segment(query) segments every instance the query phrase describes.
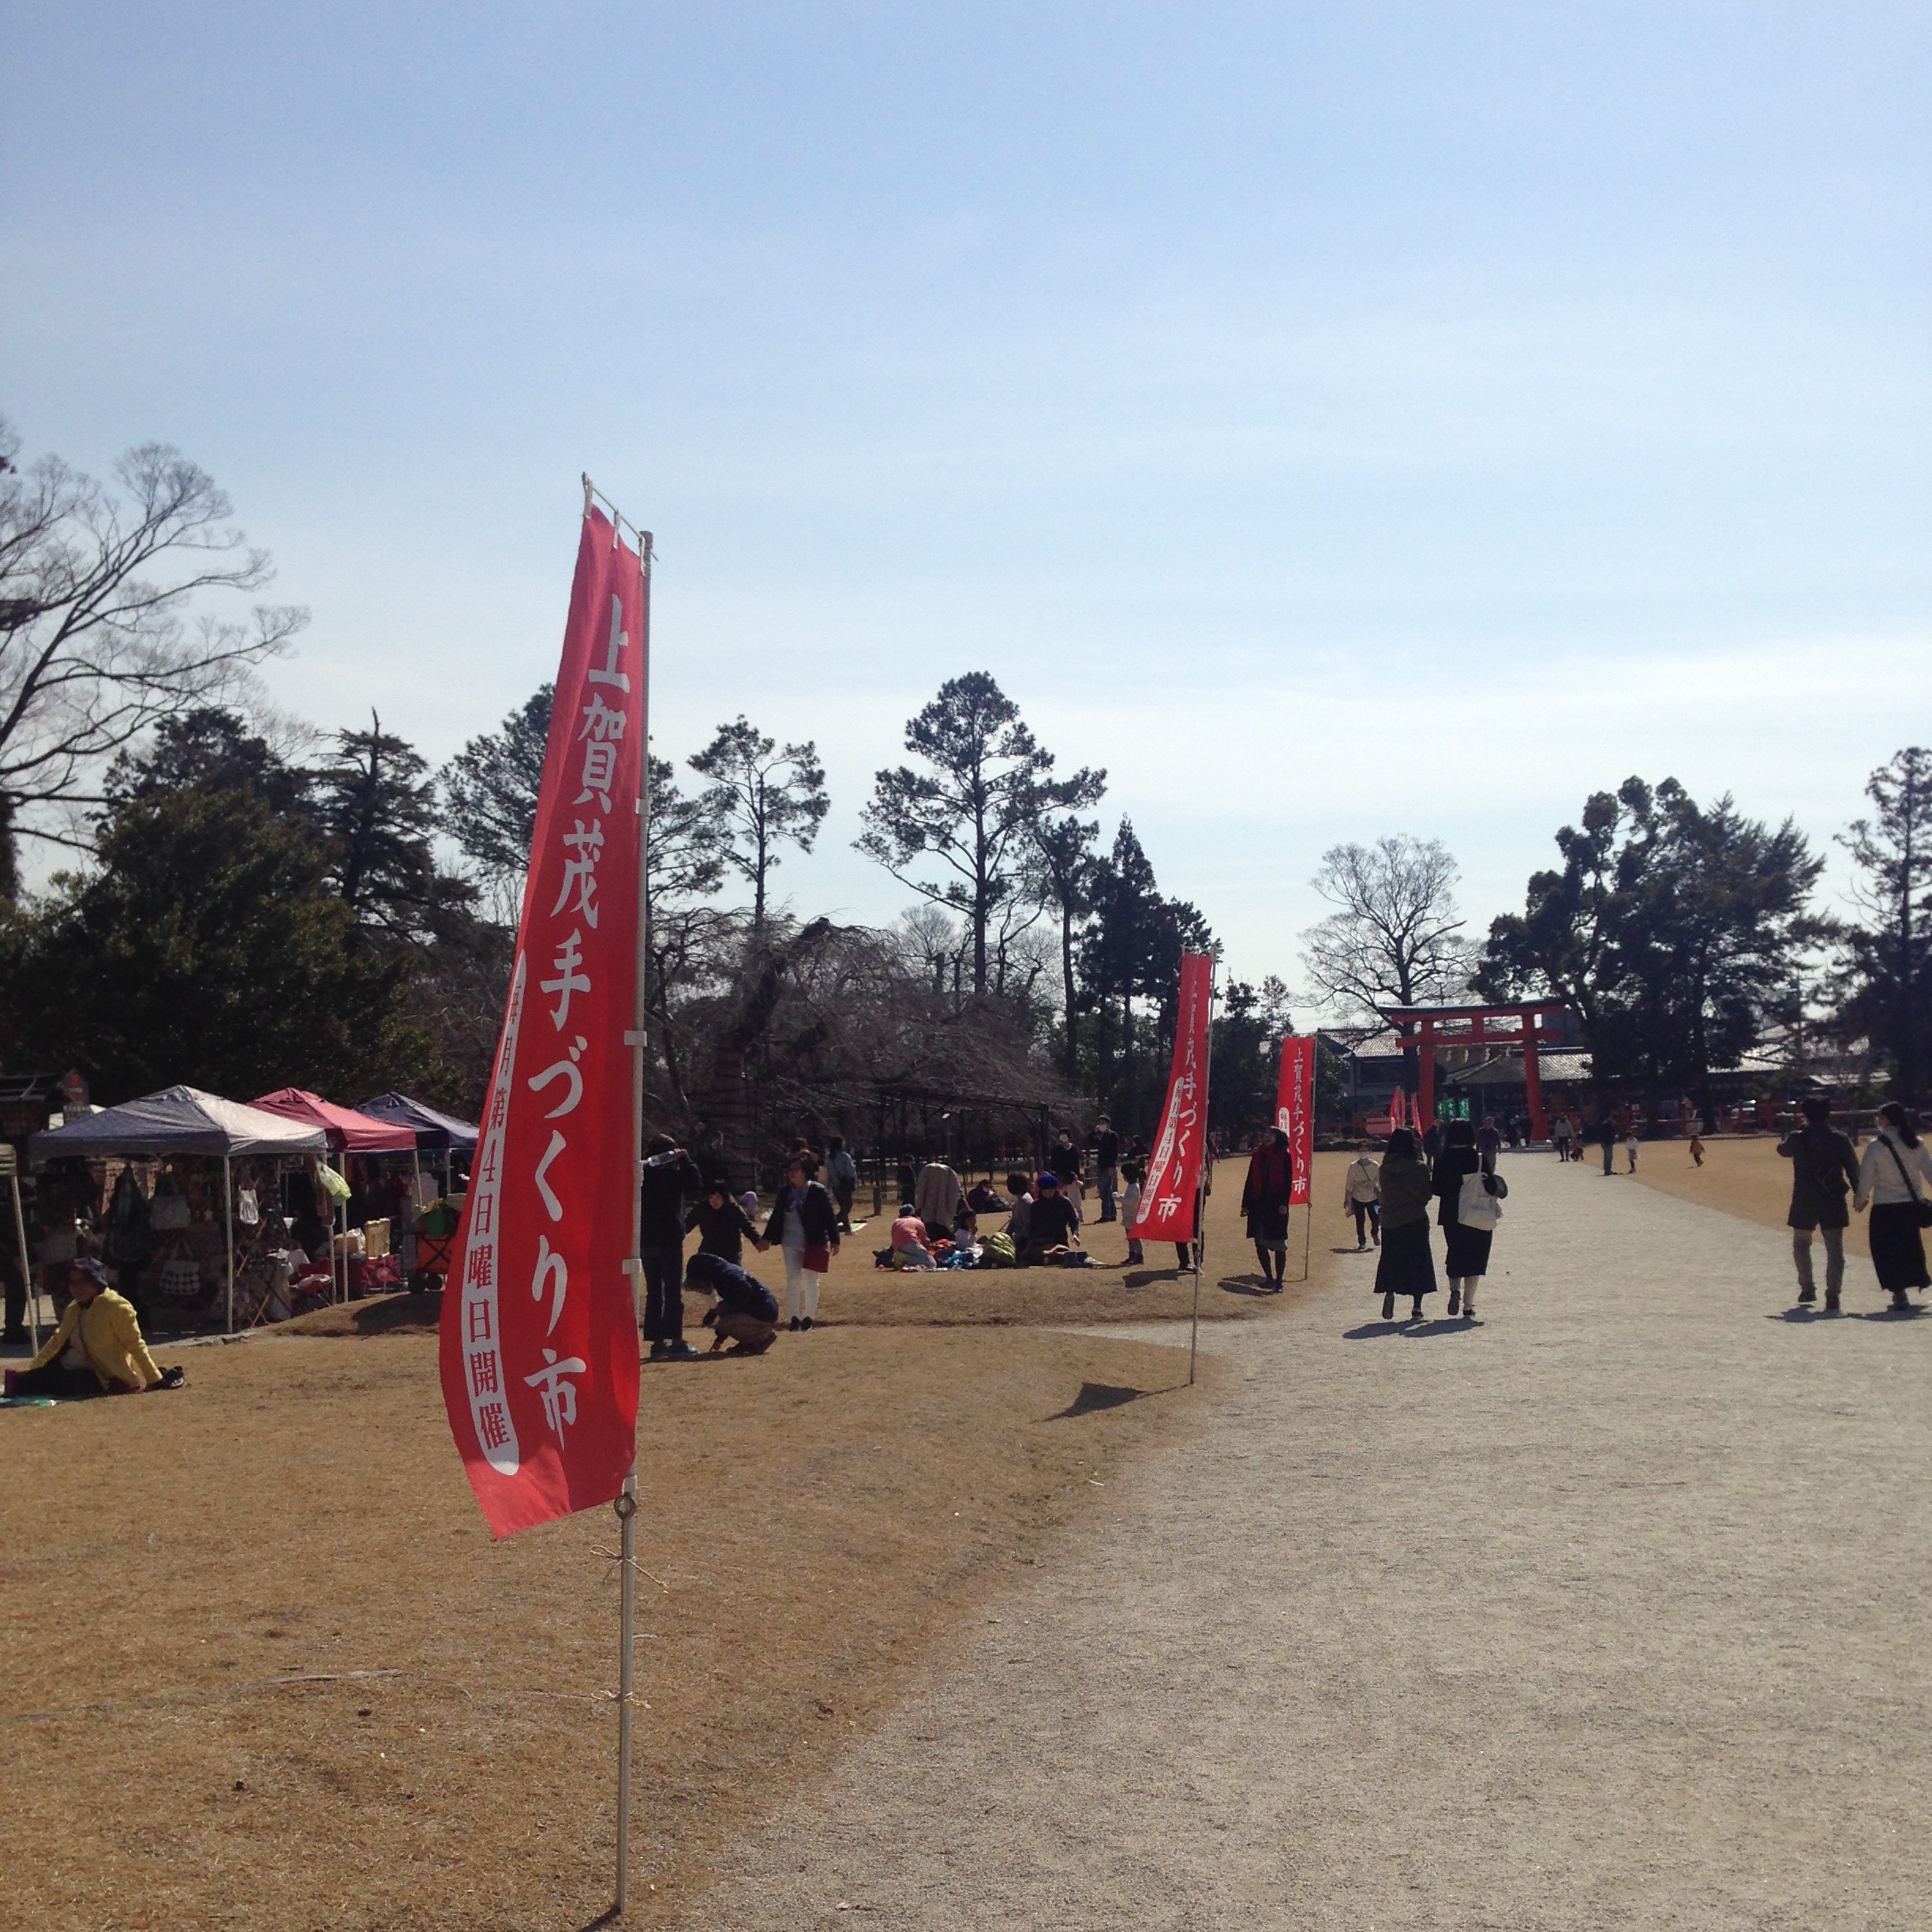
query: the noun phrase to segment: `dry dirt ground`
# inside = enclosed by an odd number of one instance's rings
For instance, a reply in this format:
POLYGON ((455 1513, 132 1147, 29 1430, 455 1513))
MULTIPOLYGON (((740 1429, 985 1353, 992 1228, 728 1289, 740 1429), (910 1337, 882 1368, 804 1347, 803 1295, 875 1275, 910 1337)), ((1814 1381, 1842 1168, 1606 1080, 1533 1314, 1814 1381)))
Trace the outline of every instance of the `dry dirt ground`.
POLYGON ((1542 1155, 1504 1156, 1513 1189, 1476 1323, 1383 1324, 1352 1256, 1275 1320, 1206 1331, 1226 1376, 1196 1435, 1156 1446, 1107 1489, 1106 1504, 962 1627, 958 1653, 930 1659, 904 1702, 852 1743, 826 1788, 775 1807, 730 1845, 732 1875, 691 1908, 688 1926, 787 1932, 856 1923, 957 1932, 969 1928, 1379 1928, 1917 1929, 1932 1894, 1932 1848, 1920 1818, 1932 1765, 1932 1512, 1922 1473, 1932 1449, 1932 1316, 1888 1316, 1867 1271, 1852 1279, 1842 1318, 1794 1310, 1782 1232, 1542 1155))
MULTIPOLYGON (((180 1394, 0 1413, 0 1636, 13 1666, 0 1736, 0 1832, 9 1909, 36 1927, 575 1929, 607 1904, 613 1815, 614 1523, 601 1511, 493 1546, 450 1447, 421 1304, 401 1297, 290 1326, 337 1330, 161 1352, 189 1368, 180 1394)), ((669 1365, 646 1372, 638 1463, 644 1489, 635 1826, 636 1921, 662 1917, 767 1807, 812 1788, 841 1749, 890 1709, 923 1656, 945 1648, 1104 1501, 1129 1458, 1186 1440, 1215 1397, 1216 1363, 1191 1393, 1174 1350, 1043 1326, 1178 1312, 1193 1291, 1169 1279, 1044 1271, 911 1282, 875 1275, 852 1243, 826 1289, 823 1328, 759 1358, 669 1365)), ((1279 1316, 1285 1302, 1254 1296, 1233 1214, 1239 1178, 1215 1201, 1204 1313, 1279 1316)))

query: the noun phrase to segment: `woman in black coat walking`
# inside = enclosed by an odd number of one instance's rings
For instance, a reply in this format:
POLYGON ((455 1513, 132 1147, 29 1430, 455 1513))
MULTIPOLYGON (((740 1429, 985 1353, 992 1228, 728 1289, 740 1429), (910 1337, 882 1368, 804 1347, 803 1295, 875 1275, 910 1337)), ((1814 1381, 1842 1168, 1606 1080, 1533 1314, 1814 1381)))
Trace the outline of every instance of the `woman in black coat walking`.
POLYGON ((1400 1128, 1392 1133, 1381 1168, 1383 1236, 1374 1289, 1382 1297, 1382 1319, 1392 1320, 1396 1296, 1413 1297, 1412 1320, 1422 1318, 1424 1298, 1436 1290, 1427 1212, 1432 1191, 1429 1169, 1413 1131, 1400 1128))
POLYGON ((1491 1229, 1466 1225, 1459 1219, 1463 1182, 1468 1176, 1482 1174, 1482 1159, 1470 1122, 1456 1121, 1447 1126, 1445 1148, 1436 1163, 1433 1190, 1440 1202, 1438 1220, 1446 1235, 1445 1271, 1449 1279, 1448 1316, 1455 1317, 1467 1307, 1472 1314, 1474 1281, 1486 1274, 1492 1236, 1491 1229))

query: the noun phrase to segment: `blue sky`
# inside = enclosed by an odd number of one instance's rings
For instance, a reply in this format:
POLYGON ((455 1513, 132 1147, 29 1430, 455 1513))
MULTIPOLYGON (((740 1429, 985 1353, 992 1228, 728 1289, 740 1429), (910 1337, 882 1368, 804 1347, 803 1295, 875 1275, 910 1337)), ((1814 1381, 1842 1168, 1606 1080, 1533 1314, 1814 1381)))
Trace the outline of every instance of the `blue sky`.
POLYGON ((734 713, 822 746, 834 796, 820 852, 779 874, 801 907, 883 920, 906 895, 848 848, 872 773, 944 676, 990 668, 1068 763, 1106 764, 1166 887, 1203 907, 1242 975, 1295 974, 1297 932, 1322 911, 1305 883, 1327 844, 1402 829, 1447 841, 1475 922, 1510 907, 1585 793, 1641 771, 1829 836, 1856 811, 1866 771, 1927 729, 1932 496, 1931 13, 1899 6, 1053 6, 6 7, 0 88, 0 402, 28 443, 99 469, 131 440, 174 441, 215 470, 315 623, 271 681, 281 703, 331 726, 379 710, 437 759, 496 722, 555 665, 583 468, 657 537, 656 736, 680 756, 734 713))

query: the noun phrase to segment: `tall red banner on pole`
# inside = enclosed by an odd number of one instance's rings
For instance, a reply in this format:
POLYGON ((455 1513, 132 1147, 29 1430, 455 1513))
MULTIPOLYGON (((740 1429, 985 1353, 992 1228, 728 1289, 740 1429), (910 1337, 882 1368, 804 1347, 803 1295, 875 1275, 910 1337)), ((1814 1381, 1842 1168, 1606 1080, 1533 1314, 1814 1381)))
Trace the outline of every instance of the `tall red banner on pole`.
POLYGON ((1126 1230, 1129 1237, 1185 1243, 1194 1237, 1196 1205, 1202 1175, 1209 1053, 1212 960, 1208 955, 1186 953, 1182 957, 1174 1056, 1160 1129, 1149 1163, 1136 1222, 1126 1230))
POLYGON ((1282 1039, 1278 1088, 1276 1125, 1287 1135, 1292 1166, 1292 1204, 1305 1205, 1310 1200, 1311 1191, 1316 1040, 1312 1037, 1290 1036, 1282 1039))
POLYGON ((593 511, 584 520, 553 708, 508 998, 440 1329, 440 1372, 451 1427, 480 1505, 498 1537, 616 1499, 633 1463, 640 1373, 634 1287, 627 1270, 635 1160, 630 1048, 636 981, 648 629, 647 582, 639 555, 620 545, 612 523, 593 511))

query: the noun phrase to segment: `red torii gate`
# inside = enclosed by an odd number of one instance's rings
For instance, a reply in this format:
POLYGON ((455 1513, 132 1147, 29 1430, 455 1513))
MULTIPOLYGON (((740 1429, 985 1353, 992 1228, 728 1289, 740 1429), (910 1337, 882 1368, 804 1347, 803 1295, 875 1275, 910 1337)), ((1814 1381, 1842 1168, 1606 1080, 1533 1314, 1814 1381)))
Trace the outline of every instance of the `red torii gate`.
POLYGON ((1395 1028, 1402 1050, 1417 1049, 1419 1054, 1419 1110, 1425 1124, 1434 1120, 1435 1050, 1440 1046, 1521 1046, 1523 1053, 1526 1095, 1534 1139, 1545 1139, 1547 1130, 1537 1054, 1538 1043, 1563 1044, 1563 1028, 1552 1028, 1544 1016, 1561 1017, 1567 1009, 1559 1000, 1500 1005, 1383 1009, 1383 1015, 1395 1028), (1453 1026, 1453 1032, 1438 1032, 1446 1023, 1453 1026), (1507 1023, 1503 1030, 1496 1030, 1497 1022, 1507 1023))

